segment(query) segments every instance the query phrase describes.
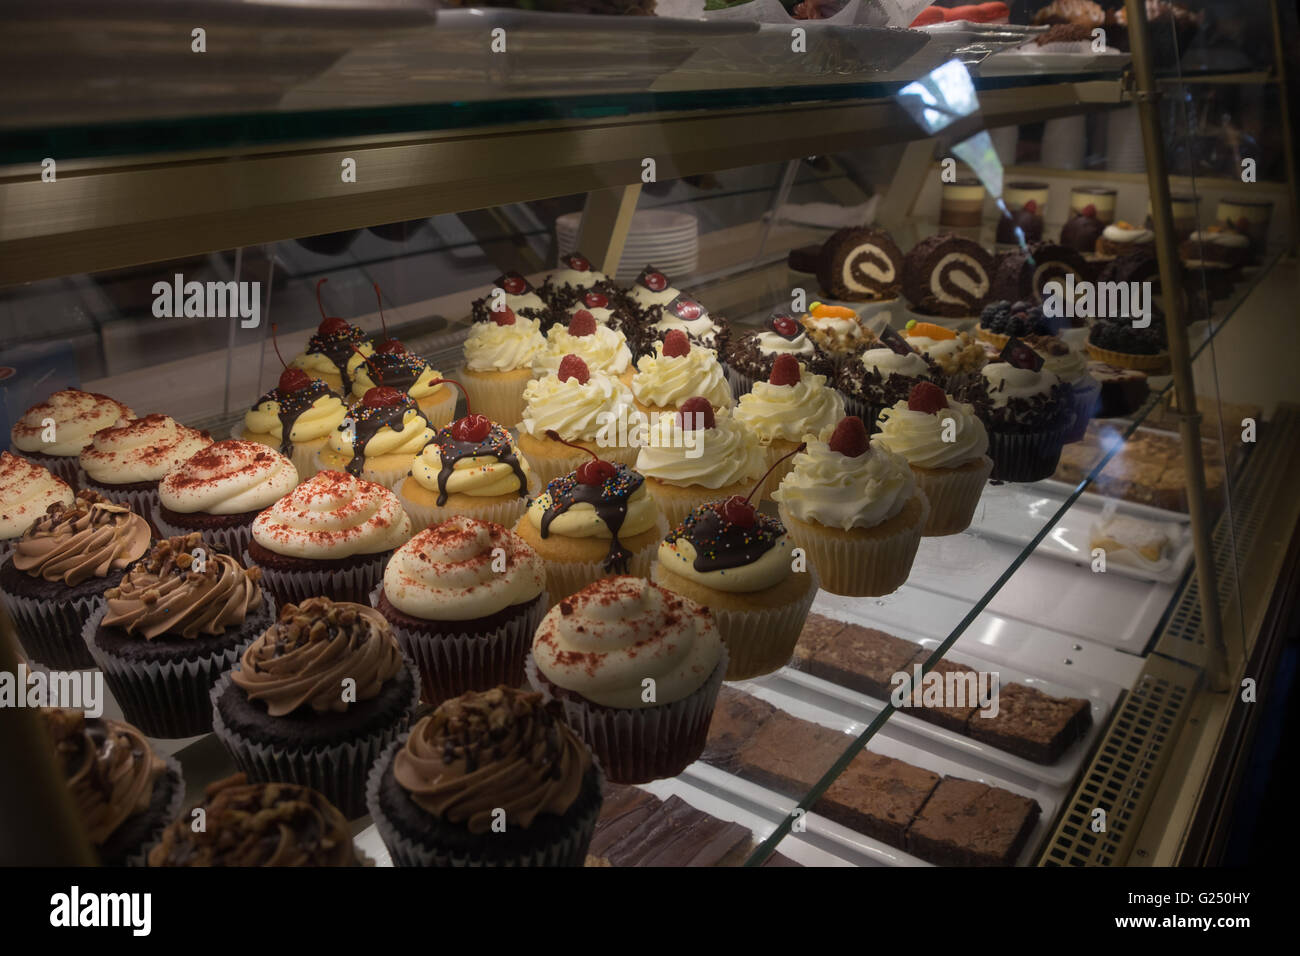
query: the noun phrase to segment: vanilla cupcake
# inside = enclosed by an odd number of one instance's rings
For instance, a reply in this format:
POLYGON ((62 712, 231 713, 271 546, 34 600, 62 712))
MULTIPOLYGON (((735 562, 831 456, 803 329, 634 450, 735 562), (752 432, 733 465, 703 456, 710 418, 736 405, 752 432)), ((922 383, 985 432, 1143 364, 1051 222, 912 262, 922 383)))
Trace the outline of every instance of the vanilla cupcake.
POLYGON ((657 544, 666 529, 654 500, 648 493, 642 476, 625 465, 617 465, 594 457, 572 472, 549 483, 543 492, 529 502, 528 510, 515 527, 516 532, 544 561, 551 606, 596 580, 606 576, 628 574, 647 577, 657 544))
POLYGON ((158 488, 159 502, 153 514, 154 524, 164 538, 198 531, 208 544, 233 555, 242 555, 251 539, 252 524, 257 514, 291 491, 298 483, 297 471, 290 460, 275 450, 255 441, 227 440, 214 443, 170 470, 163 478, 158 488))
POLYGON ((533 635, 549 605, 545 591, 546 575, 542 559, 516 533, 494 523, 463 517, 456 517, 420 532, 393 554, 371 603, 390 624, 406 655, 418 665, 426 702, 433 705, 471 690, 487 690, 501 684, 516 687, 523 683, 525 661, 533 635))
POLYGON ((929 516, 923 531, 924 536, 938 536, 958 533, 968 528, 994 464, 987 454, 989 443, 987 432, 970 404, 951 400, 937 385, 921 382, 913 390, 908 400, 882 410, 876 443, 905 457, 930 506, 929 516))
POLYGON ((538 320, 519 317, 510 309, 491 315, 491 320, 474 324, 464 344, 464 366, 457 375, 473 407, 490 419, 512 427, 520 421, 525 405, 523 394, 524 388, 533 377, 532 364, 535 357, 545 349, 546 343, 538 320))
POLYGON ((387 386, 370 388, 361 400, 349 406, 346 417, 316 456, 317 470, 345 470, 353 476, 381 484, 391 489, 409 473, 414 459, 435 434, 412 397, 387 386))
POLYGON ((634 402, 626 385, 614 378, 589 370, 585 362, 577 356, 565 356, 556 374, 530 381, 524 390, 525 408, 518 429, 518 446, 543 485, 574 470, 590 452, 596 452, 613 462, 631 464, 636 455, 634 428, 628 414, 634 402), (546 438, 552 430, 562 439, 582 447, 576 449, 546 438))
POLYGON ((382 385, 406 394, 415 400, 420 412, 433 428, 439 428, 451 421, 454 415, 457 399, 456 391, 443 383, 443 375, 418 356, 400 349, 387 351, 379 350, 364 359, 354 354, 357 364, 352 373, 352 401, 360 401, 369 389, 382 385))
POLYGON ((598 581, 551 608, 535 635, 528 675, 534 687, 561 703, 567 722, 586 742, 611 782, 633 784, 675 776, 701 755, 727 664, 727 652, 708 609, 639 577, 621 576, 598 581))
POLYGON ((70 486, 45 468, 25 458, 4 451, 0 453, 0 565, 8 558, 17 539, 56 502, 68 506, 73 505, 74 495, 70 486))
POLYGON ((310 338, 304 351, 290 362, 290 367, 302 370, 313 380, 322 381, 333 391, 345 397, 351 390, 349 363, 358 350, 365 355, 373 354, 373 350, 364 331, 340 318, 326 315, 321 298, 321 286, 329 279, 323 278, 316 282, 316 293, 322 319, 314 335, 310 338))
POLYGON ((95 432, 89 445, 83 449, 79 459, 80 472, 79 485, 96 491, 110 500, 130 505, 139 514, 150 518, 158 502, 157 492, 160 481, 172 468, 213 443, 209 432, 189 428, 162 414, 152 414, 95 432))
POLYGON ((733 390, 738 397, 748 393, 755 382, 768 380, 775 362, 782 356, 790 356, 814 373, 833 379, 835 371, 835 360, 813 341, 807 329, 791 316, 783 313, 774 313, 763 328, 735 338, 730 342, 726 356, 727 369, 733 390))
POLYGON ((547 346, 533 358, 533 373, 535 377, 558 373, 561 361, 568 355, 577 355, 585 362, 589 370, 622 379, 625 383, 630 380, 632 356, 624 334, 611 326, 599 324, 588 310, 583 309, 576 312, 566 325, 556 324, 547 332, 547 346))
POLYGON ((289 369, 281 375, 279 385, 261 397, 245 414, 242 424, 232 431, 232 438, 258 442, 277 449, 294 463, 300 480, 306 480, 316 473, 316 456, 347 415, 347 406, 324 382, 307 378, 302 369, 289 369))
POLYGON ((731 408, 734 400, 726 373, 713 350, 691 345, 684 331, 674 330, 667 333, 662 341, 653 343, 654 352, 638 360, 635 373, 630 380, 630 388, 637 408, 648 414, 676 411, 684 401, 695 396, 703 396, 716 408, 731 408))
POLYGON ((410 521, 397 497, 384 486, 335 471, 325 471, 302 483, 255 518, 247 557, 263 569, 263 582, 281 604, 296 603, 316 595, 338 600, 365 603, 382 578, 383 568, 391 552, 410 538, 410 521))
POLYGON ((791 355, 782 355, 773 365, 769 380, 754 383, 751 391, 741 397, 733 417, 757 436, 766 453, 766 464, 773 469, 766 486, 774 489, 791 468, 787 458, 807 437, 816 436, 827 427, 834 426, 845 414, 844 400, 837 391, 827 386, 825 376, 809 372, 791 355))
POLYGON ((747 494, 755 481, 763 476, 766 466, 766 455, 756 435, 726 412, 717 413, 703 397, 685 401, 677 413, 660 415, 651 424, 646 442, 637 455, 636 470, 645 476, 650 495, 656 500, 670 527, 676 527, 698 505, 720 498, 747 494))
POLYGON ((104 395, 71 388, 54 392, 48 399, 29 408, 11 427, 11 442, 14 449, 24 457, 48 469, 75 489, 79 478, 79 457, 83 448, 90 444, 95 432, 135 419, 135 415, 129 407, 104 395))
POLYGON ((713 350, 718 354, 725 354, 730 338, 730 330, 725 320, 710 313, 703 304, 686 294, 682 293, 663 305, 646 310, 640 332, 638 354, 649 354, 653 349, 653 345, 671 331, 682 331, 693 345, 713 350))
POLYGON ((928 517, 929 506, 906 459, 869 439, 863 420, 850 415, 809 443, 807 449, 794 457, 794 466, 771 497, 778 502, 781 521, 816 570, 825 591, 848 596, 877 596, 893 592, 907 580, 928 517))

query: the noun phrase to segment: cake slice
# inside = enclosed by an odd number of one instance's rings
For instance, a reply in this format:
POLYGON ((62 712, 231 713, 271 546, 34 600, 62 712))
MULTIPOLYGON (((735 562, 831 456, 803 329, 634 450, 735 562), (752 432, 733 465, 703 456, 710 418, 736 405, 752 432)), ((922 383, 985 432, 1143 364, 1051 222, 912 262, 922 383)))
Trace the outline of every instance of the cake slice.
POLYGON ((946 776, 937 786, 907 830, 906 844, 909 852, 935 865, 958 866, 1009 866, 1014 864, 1040 812, 1039 804, 1032 799, 981 783, 946 776))
POLYGON ((796 669, 808 671, 813 657, 850 625, 845 622, 814 613, 810 613, 799 636, 791 663, 796 669))
POLYGON ((827 640, 821 648, 814 650, 807 669, 813 675, 881 700, 888 700, 893 687, 891 679, 895 673, 902 671, 909 673, 912 662, 924 652, 922 646, 878 630, 850 624, 827 640))
POLYGON ((707 764, 732 772, 736 772, 736 757, 741 746, 755 735, 759 730, 777 711, 770 703, 723 684, 711 721, 706 745, 700 759, 707 764))
POLYGON ((755 735, 742 745, 737 755, 735 772, 740 776, 787 796, 802 797, 821 777, 842 754, 853 738, 848 735, 791 716, 778 710, 766 721, 755 735))
POLYGON ((812 809, 820 815, 896 848, 904 849, 906 829, 939 782, 939 775, 886 756, 864 751, 856 756, 812 809))
MULTIPOLYGON (((971 668, 941 659, 922 680, 921 684, 913 689, 911 706, 905 712, 920 719, 959 733, 965 733, 970 716, 979 708, 978 691, 978 673, 971 668), (943 682, 941 699, 943 704, 936 706, 932 703, 933 691, 927 692, 927 684, 932 673, 943 682), (959 705, 955 703, 959 698, 965 702, 959 705)), ((926 655, 923 651, 916 659, 916 663, 922 663, 926 655)))
POLYGON ((967 733, 974 739, 1040 764, 1054 763, 1073 742, 1082 736, 1091 723, 1090 703, 1085 699, 1055 697, 1023 684, 1011 683, 999 687, 998 712, 995 717, 987 717, 977 712, 971 715, 967 724, 967 733))

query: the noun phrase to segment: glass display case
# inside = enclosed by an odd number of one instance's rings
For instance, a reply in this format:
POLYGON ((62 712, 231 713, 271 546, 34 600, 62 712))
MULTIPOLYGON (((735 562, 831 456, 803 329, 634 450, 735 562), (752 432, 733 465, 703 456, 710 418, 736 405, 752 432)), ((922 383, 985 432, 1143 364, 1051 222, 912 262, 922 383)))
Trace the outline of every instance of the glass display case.
MULTIPOLYGON (((184 782, 125 818, 169 823, 230 774, 315 786, 340 808, 361 859, 400 866, 476 859, 484 828, 391 794, 396 741, 503 706, 520 722, 532 703, 444 703, 500 682, 541 691, 557 738, 595 752, 604 788, 543 809, 580 835, 539 849, 530 812, 505 850, 534 862, 621 866, 1126 866, 1218 863, 1239 853, 1257 728, 1294 607, 1297 501, 1283 489, 1297 464, 1294 299, 1296 283, 1295 11, 1279 3, 1028 3, 957 5, 853 0, 803 20, 770 0, 716 6, 660 3, 659 17, 622 17, 416 4, 201 4, 200 27, 158 5, 54 3, 13 14, 0 47, 18 71, 50 54, 53 27, 98 49, 36 91, 0 93, 0 407, 5 417, 2 671, 104 674, 104 718, 138 726, 157 779, 184 782), (284 654, 264 634, 307 643, 319 595, 372 608, 328 625, 357 647, 382 640, 402 652, 344 707, 248 691, 284 654), (140 542, 120 529, 104 568, 72 578, 48 555, 69 519, 126 524, 63 498, 51 474, 149 522, 140 542), (150 617, 166 588, 233 586, 263 592, 267 603, 191 626, 150 617), (360 524, 379 550, 330 551, 305 519, 372 478, 360 524), (214 505, 195 485, 229 491, 237 468, 259 475, 253 507, 214 505), (448 491, 461 456, 496 476, 492 494, 448 491), (617 408, 648 423, 640 442, 592 424, 617 408), (644 612, 660 668, 630 664, 644 612), (571 506, 594 531, 546 531, 571 506), (608 471, 557 445, 581 441, 608 471), (593 676, 617 652, 623 680, 593 676), (682 624, 683 601, 709 622, 682 624)), ((86 831, 35 711, 0 707, 4 757, 26 771, 5 808, 0 863, 177 862, 183 837, 86 831)), ((46 725, 65 744, 84 732, 74 721, 46 725)), ((454 778, 483 754, 445 762, 454 778)))

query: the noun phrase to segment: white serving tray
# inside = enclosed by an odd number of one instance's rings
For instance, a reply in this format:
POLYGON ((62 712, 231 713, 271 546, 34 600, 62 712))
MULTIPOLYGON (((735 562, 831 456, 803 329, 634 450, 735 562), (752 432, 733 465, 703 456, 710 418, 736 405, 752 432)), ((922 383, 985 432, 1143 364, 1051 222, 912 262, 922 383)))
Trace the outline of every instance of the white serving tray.
POLYGON ((1091 53, 1046 52, 1023 53, 1012 50, 1002 51, 989 57, 977 65, 979 74, 986 77, 1032 75, 1046 73, 1079 74, 1114 73, 1123 69, 1131 60, 1131 55, 1109 48, 1105 53, 1091 53))

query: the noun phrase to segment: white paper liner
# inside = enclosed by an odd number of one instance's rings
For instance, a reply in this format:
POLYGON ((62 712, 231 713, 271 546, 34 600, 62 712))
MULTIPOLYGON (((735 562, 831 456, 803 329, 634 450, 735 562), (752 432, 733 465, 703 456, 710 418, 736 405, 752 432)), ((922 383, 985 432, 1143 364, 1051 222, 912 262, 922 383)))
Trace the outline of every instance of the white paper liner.
POLYGON ((530 378, 517 379, 513 382, 499 381, 486 378, 471 378, 457 374, 457 379, 465 388, 468 408, 508 428, 514 428, 522 419, 526 404, 523 398, 523 391, 530 378))
POLYGON ((165 765, 164 773, 173 779, 173 791, 172 796, 159 820, 136 850, 128 854, 125 860, 125 866, 147 866, 148 853, 160 840, 167 827, 179 818, 186 794, 185 782, 181 765, 172 755, 155 754, 162 759, 165 765))
MULTIPOLYGON (((527 510, 528 499, 522 497, 507 501, 482 502, 456 508, 432 506, 414 504, 402 494, 402 487, 406 481, 414 481, 414 477, 406 476, 393 488, 412 523, 412 534, 417 533, 429 527, 441 524, 455 516, 462 516, 495 523, 507 528, 512 528, 527 510)), ((535 476, 529 475, 527 492, 530 497, 535 497, 542 489, 535 476)))
POLYGON ((16 635, 29 659, 52 669, 64 670, 93 668, 97 665, 87 646, 83 632, 86 623, 99 601, 99 595, 88 596, 69 601, 30 598, 3 592, 3 602, 14 622, 16 635))
POLYGON ((1063 445, 1070 426, 1050 431, 1022 434, 989 430, 989 456, 994 460, 993 479, 1010 482, 1031 482, 1049 478, 1055 472, 1063 445))
POLYGON ((530 686, 541 693, 546 700, 557 699, 563 708, 566 721, 591 749, 596 760, 610 781, 627 784, 638 784, 677 776, 702 753, 720 688, 729 665, 728 649, 724 642, 719 663, 705 683, 685 698, 665 704, 636 709, 604 708, 570 696, 555 697, 540 675, 531 653, 524 667, 530 686))
POLYGON ((923 536, 943 536, 959 533, 969 526, 993 466, 992 458, 983 455, 983 468, 971 471, 944 470, 938 469, 923 471, 912 469, 918 486, 925 494, 930 506, 929 516, 924 527, 923 536))
POLYGON ((292 749, 261 743, 231 729, 221 717, 216 701, 231 683, 231 672, 224 673, 210 691, 212 729, 239 769, 247 774, 252 781, 290 783, 312 788, 320 792, 351 820, 366 814, 365 786, 369 771, 382 754, 410 725, 419 703, 420 681, 416 667, 408 659, 405 664, 412 681, 412 691, 407 707, 394 724, 368 736, 327 747, 292 749))
MULTIPOLYGON (((542 591, 529 609, 515 620, 486 634, 442 634, 435 636, 409 630, 386 618, 404 653, 418 668, 427 704, 433 706, 469 691, 489 690, 501 684, 517 688, 524 683, 523 663, 529 651, 535 633, 551 604, 546 591, 542 591)), ((382 585, 370 594, 370 605, 377 608, 382 585)))
MULTIPOLYGON (((591 563, 546 560, 545 566, 550 607, 554 605, 592 583, 615 573, 605 570, 603 561, 591 563)), ((669 526, 661 516, 657 526, 656 536, 647 546, 633 553, 628 563, 626 574, 637 577, 647 578, 659 545, 667 534, 669 526)))
MULTIPOLYGON (((366 604, 369 595, 382 580, 384 568, 392 552, 383 552, 370 556, 367 562, 347 569, 322 571, 294 570, 282 570, 261 566, 263 588, 273 594, 278 605, 291 603, 298 604, 310 597, 323 596, 332 600, 366 604)), ((246 568, 257 565, 247 550, 240 555, 246 568)))
MULTIPOLYGON (((727 647, 729 660, 725 681, 738 681, 772 673, 789 663, 820 584, 815 570, 810 565, 807 573, 813 577, 805 595, 781 607, 766 608, 758 607, 747 611, 724 610, 709 604, 710 612, 727 647)), ((653 581, 671 589, 660 577, 660 566, 656 563, 653 570, 653 581)))
POLYGON ((598 800, 591 811, 578 818, 562 839, 534 848, 528 855, 509 860, 490 860, 453 855, 436 847, 417 842, 402 835, 385 816, 379 801, 379 792, 384 776, 388 773, 397 752, 409 736, 409 732, 400 735, 376 761, 366 782, 366 806, 395 867, 441 867, 492 866, 537 867, 582 866, 598 819, 601 804, 598 800))
POLYGON ((249 643, 276 620, 276 607, 268 598, 266 607, 260 610, 237 645, 199 659, 163 662, 119 660, 94 645, 93 637, 108 607, 101 599, 84 627, 83 636, 126 720, 150 737, 172 739, 196 736, 211 731, 212 710, 209 695, 212 686, 223 673, 231 669, 249 643))
POLYGON ((162 505, 157 504, 152 515, 152 522, 160 537, 172 537, 183 536, 198 531, 209 546, 233 556, 244 555, 252 537, 252 522, 244 525, 216 528, 186 528, 167 522, 161 515, 162 505))
POLYGON ((913 527, 900 529, 888 537, 856 538, 846 539, 816 530, 810 532, 802 523, 796 524, 784 504, 777 505, 781 520, 798 546, 804 549, 809 563, 818 573, 822 588, 832 593, 847 596, 881 596, 897 590, 907 579, 921 540, 922 532, 929 515, 929 505, 922 491, 917 489, 922 505, 921 519, 913 527))
POLYGON ((436 431, 447 425, 453 420, 459 395, 459 391, 452 386, 440 386, 447 394, 436 401, 425 405, 417 401, 420 413, 424 416, 430 427, 436 431))

